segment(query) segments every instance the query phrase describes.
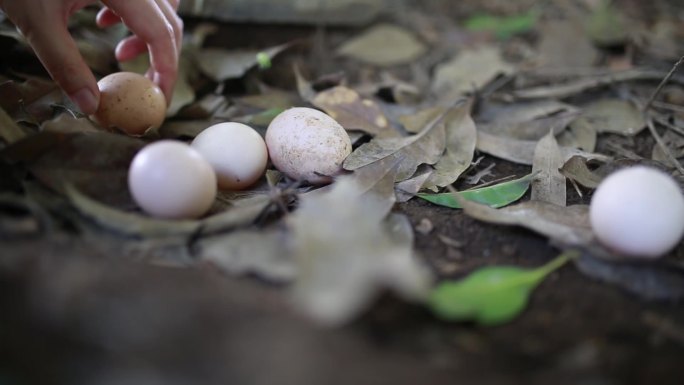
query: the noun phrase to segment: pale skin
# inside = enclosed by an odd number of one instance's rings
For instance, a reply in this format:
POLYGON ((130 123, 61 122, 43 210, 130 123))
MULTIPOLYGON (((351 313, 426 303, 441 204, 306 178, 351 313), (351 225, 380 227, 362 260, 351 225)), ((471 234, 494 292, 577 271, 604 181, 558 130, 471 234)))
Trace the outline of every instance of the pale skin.
MULTIPOLYGON (((76 104, 84 114, 93 114, 97 110, 100 96, 95 76, 86 64, 67 28, 68 19, 77 11, 90 4, 96 3, 96 0, 0 0, 0 8, 22 33, 50 75, 76 104)), ((106 0, 101 2, 104 6, 97 15, 97 25, 103 28, 123 22, 133 34, 119 42, 115 52, 117 60, 122 61, 130 60, 142 53, 149 52, 151 67, 147 74, 164 92, 166 99, 170 102, 178 71, 178 60, 181 47, 183 24, 176 12, 180 0, 106 0)))

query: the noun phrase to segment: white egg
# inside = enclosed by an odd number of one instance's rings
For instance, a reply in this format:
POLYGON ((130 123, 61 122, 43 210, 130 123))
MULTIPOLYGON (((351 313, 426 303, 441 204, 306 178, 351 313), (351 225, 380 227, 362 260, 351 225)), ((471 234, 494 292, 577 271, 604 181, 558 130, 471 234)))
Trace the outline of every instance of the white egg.
POLYGON ((684 234, 684 199, 680 188, 670 176, 658 170, 642 166, 637 166, 618 171, 610 175, 599 185, 592 198, 590 210, 590 218, 593 231, 600 242, 610 249, 626 256, 655 258, 665 254, 677 245, 684 234))
POLYGON ((129 189, 136 203, 146 212, 157 217, 169 219, 196 218, 207 212, 215 199, 217 187, 215 174, 211 166, 198 152, 188 145, 182 142, 169 140, 163 140, 148 145, 136 154, 129 169, 128 179, 129 189))
POLYGON ((342 170, 342 163, 351 152, 352 146, 349 136, 343 127, 329 116, 318 110, 300 107, 288 109, 277 116, 270 124, 266 133, 266 142, 271 160, 276 168, 293 179, 305 181, 314 184, 322 184, 329 183, 335 175, 339 174, 342 170))
POLYGON ((216 172, 219 189, 238 190, 246 188, 255 183, 264 173, 268 160, 268 153, 266 145, 260 134, 250 127, 240 123, 229 122, 214 125, 201 132, 193 141, 191 145, 208 160, 216 172))

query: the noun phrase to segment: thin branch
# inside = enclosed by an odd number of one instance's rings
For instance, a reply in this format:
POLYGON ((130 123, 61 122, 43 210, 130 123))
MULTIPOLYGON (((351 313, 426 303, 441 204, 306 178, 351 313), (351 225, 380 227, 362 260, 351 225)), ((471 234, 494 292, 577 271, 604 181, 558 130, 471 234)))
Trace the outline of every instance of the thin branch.
POLYGON ((674 75, 678 69, 684 62, 684 56, 682 56, 674 65, 670 71, 661 82, 656 89, 649 100, 644 107, 644 112, 647 112, 651 107, 656 98, 660 93, 664 87, 674 75))
POLYGON ((652 118, 648 118, 647 121, 649 130, 656 141, 657 145, 662 149, 670 163, 678 170, 681 175, 684 175, 684 168, 672 153, 656 130, 654 122, 652 118))

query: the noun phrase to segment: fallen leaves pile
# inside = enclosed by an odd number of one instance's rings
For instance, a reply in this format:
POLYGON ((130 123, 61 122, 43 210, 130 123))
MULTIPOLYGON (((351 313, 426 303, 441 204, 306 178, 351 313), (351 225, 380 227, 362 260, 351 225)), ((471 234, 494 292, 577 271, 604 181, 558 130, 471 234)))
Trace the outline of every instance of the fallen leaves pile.
MULTIPOLYGON (((355 320, 385 291, 432 308, 438 316, 452 320, 471 320, 488 325, 510 321, 522 311, 534 286, 568 260, 588 276, 617 285, 645 299, 681 299, 684 295, 684 272, 667 258, 644 266, 611 254, 595 242, 587 214, 591 192, 608 173, 628 165, 648 163, 684 181, 684 109, 681 71, 667 72, 684 52, 681 21, 662 21, 668 25, 638 25, 626 32, 627 15, 599 1, 584 24, 579 18, 557 19, 534 11, 505 18, 477 16, 459 24, 426 26, 419 17, 394 24, 374 24, 324 54, 360 72, 354 76, 331 72, 318 72, 292 59, 316 50, 316 38, 290 41, 271 46, 233 50, 206 44, 219 30, 218 26, 198 22, 186 32, 179 79, 165 125, 139 139, 104 131, 79 113, 47 77, 22 72, 11 62, 0 77, 0 154, 3 176, 0 200, 0 235, 11 238, 48 236, 66 227, 103 251, 150 263, 185 267, 212 266, 231 276, 253 276, 285 287, 294 305, 324 325, 341 325, 355 320), (350 133, 355 149, 343 164, 346 173, 329 186, 316 189, 290 181, 272 167, 258 185, 246 191, 220 193, 209 215, 199 220, 166 221, 148 217, 136 208, 127 190, 126 175, 131 158, 146 142, 166 138, 189 141, 206 127, 221 121, 244 122, 263 132, 273 116, 293 106, 313 106, 332 116, 350 133), (483 268, 458 281, 444 280, 415 250, 411 220, 394 208, 414 198, 455 209, 486 223, 522 227, 549 239, 562 256, 537 270, 495 266, 483 268), (519 175, 497 175, 497 164, 513 164, 519 175), (276 86, 268 82, 275 74, 288 77, 276 86), (668 65, 653 67, 644 58, 668 65)), ((97 30, 85 22, 73 26, 83 55, 99 76, 120 70, 144 73, 149 65, 145 57, 117 68, 112 52, 125 29, 97 30)), ((2 45, 30 59, 29 49, 6 21, 2 25, 2 45)), ((80 16, 87 21, 94 13, 88 9, 80 16)))

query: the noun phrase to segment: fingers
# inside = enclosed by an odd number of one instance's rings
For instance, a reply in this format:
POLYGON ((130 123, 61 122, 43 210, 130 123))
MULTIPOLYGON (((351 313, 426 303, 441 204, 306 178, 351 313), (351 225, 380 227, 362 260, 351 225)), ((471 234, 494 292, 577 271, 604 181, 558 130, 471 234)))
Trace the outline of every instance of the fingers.
MULTIPOLYGON (((175 12, 172 5, 166 0, 142 0, 133 2, 129 0, 109 0, 104 2, 111 12, 120 17, 137 38, 123 40, 117 49, 117 57, 129 59, 131 54, 139 50, 142 43, 146 45, 150 53, 150 60, 153 71, 152 79, 163 91, 168 101, 170 102, 178 70, 178 58, 182 36, 182 22, 175 12)), ((112 21, 107 12, 101 13, 98 17, 98 23, 105 24, 112 21)))
POLYGON ((141 54, 147 52, 147 43, 138 37, 134 35, 126 38, 119 43, 116 48, 115 56, 118 61, 123 62, 134 59, 141 54))
POLYGON ((46 6, 33 8, 30 13, 17 11, 14 16, 8 12, 8 15, 23 34, 50 75, 77 105, 84 114, 91 114, 96 111, 99 101, 99 92, 96 79, 82 57, 73 39, 67 29, 68 10, 61 9, 58 2, 49 2, 46 6))

